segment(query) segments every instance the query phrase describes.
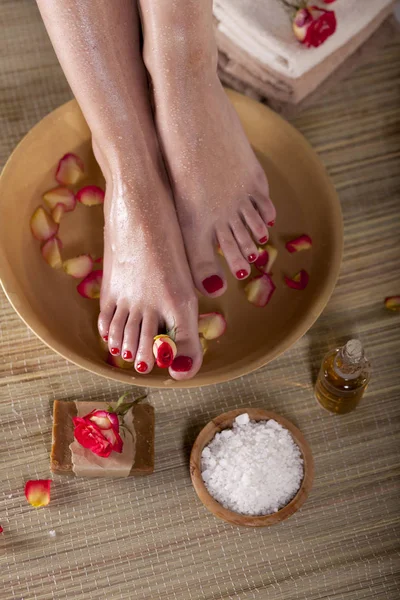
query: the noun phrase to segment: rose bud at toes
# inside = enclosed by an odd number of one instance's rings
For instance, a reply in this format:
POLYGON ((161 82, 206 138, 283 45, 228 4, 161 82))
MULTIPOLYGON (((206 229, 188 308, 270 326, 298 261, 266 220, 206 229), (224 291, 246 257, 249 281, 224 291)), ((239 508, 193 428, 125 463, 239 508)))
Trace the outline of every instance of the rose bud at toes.
POLYGON ((159 335, 154 338, 153 349, 153 353, 156 360, 156 363, 159 368, 167 368, 171 366, 174 359, 177 353, 177 348, 175 342, 167 335, 159 335))

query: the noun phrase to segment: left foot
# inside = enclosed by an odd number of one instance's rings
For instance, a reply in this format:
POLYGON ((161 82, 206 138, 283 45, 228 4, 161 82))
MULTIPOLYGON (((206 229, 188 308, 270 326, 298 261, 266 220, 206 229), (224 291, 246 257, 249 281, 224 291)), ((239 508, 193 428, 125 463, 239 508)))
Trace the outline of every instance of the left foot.
POLYGON ((217 245, 221 248, 232 274, 239 280, 244 279, 250 274, 250 265, 257 257, 257 243, 265 244, 268 239, 268 227, 272 226, 276 217, 275 209, 270 199, 267 179, 247 139, 237 116, 226 95, 216 74, 216 51, 211 22, 211 7, 185 0, 177 14, 171 14, 170 35, 153 40, 153 32, 161 29, 171 10, 163 10, 163 2, 152 0, 155 10, 143 15, 145 31, 144 60, 150 73, 154 90, 155 118, 159 136, 169 172, 181 229, 191 270, 197 288, 203 295, 220 296, 226 290, 226 282, 216 255, 217 245), (183 40, 174 34, 174 25, 184 32, 183 40))

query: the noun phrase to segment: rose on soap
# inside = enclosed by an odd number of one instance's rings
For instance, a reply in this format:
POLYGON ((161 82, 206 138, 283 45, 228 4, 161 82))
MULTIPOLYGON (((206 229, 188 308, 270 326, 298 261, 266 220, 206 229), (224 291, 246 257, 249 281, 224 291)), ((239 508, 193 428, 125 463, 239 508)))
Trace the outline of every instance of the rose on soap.
POLYGON ((324 43, 336 30, 337 23, 334 11, 321 8, 317 6, 309 6, 306 8, 300 8, 296 13, 292 25, 295 36, 300 42, 308 47, 317 47, 324 43))
POLYGON ((119 420, 117 414, 103 410, 95 410, 83 417, 74 417, 73 422, 75 427, 74 432, 75 439, 84 447, 101 457, 106 458, 114 451, 118 453, 122 453, 123 442, 119 434, 119 420))

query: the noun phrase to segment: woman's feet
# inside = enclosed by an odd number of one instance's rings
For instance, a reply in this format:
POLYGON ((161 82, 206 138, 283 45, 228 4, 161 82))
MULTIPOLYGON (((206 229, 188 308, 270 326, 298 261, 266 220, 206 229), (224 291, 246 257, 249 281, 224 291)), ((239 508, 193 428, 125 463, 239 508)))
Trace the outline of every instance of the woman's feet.
POLYGON ((124 156, 123 160, 105 160, 98 147, 94 144, 95 155, 106 177, 104 270, 100 304, 101 310, 98 322, 100 335, 107 341, 110 353, 116 356, 120 355, 128 362, 134 362, 137 373, 148 374, 154 366, 153 339, 161 330, 174 331, 178 354, 168 373, 176 380, 191 378, 201 368, 202 354, 198 333, 198 310, 197 301, 168 184, 158 157, 152 150, 140 153, 140 162, 133 156, 124 156))
POLYGON ((216 49, 213 35, 211 5, 209 1, 199 3, 195 0, 180 0, 168 9, 162 0, 141 0, 145 36, 144 59, 152 80, 156 123, 173 190, 177 212, 193 278, 199 292, 211 296, 220 296, 227 286, 217 255, 219 245, 231 271, 238 280, 245 279, 250 273, 249 263, 254 262, 258 256, 257 243, 265 244, 268 239, 268 228, 274 224, 275 209, 270 199, 266 177, 250 146, 235 112, 227 98, 216 74, 216 49), (159 35, 162 30, 168 30, 168 36, 159 35))

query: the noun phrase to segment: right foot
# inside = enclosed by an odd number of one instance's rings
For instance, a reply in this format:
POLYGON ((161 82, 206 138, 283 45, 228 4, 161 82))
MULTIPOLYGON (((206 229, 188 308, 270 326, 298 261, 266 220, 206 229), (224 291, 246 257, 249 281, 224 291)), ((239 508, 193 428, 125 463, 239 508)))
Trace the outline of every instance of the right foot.
POLYGON ((202 364, 202 353, 198 332, 198 309, 197 300, 171 195, 155 143, 153 149, 120 159, 107 160, 102 156, 98 146, 94 145, 95 154, 106 178, 104 270, 100 302, 101 311, 98 321, 99 334, 107 341, 110 353, 116 356, 120 355, 128 362, 134 362, 137 373, 148 374, 154 366, 153 339, 162 330, 176 330, 177 357, 168 372, 175 380, 188 379, 196 374, 202 364), (138 154, 142 160, 137 161, 138 154))

